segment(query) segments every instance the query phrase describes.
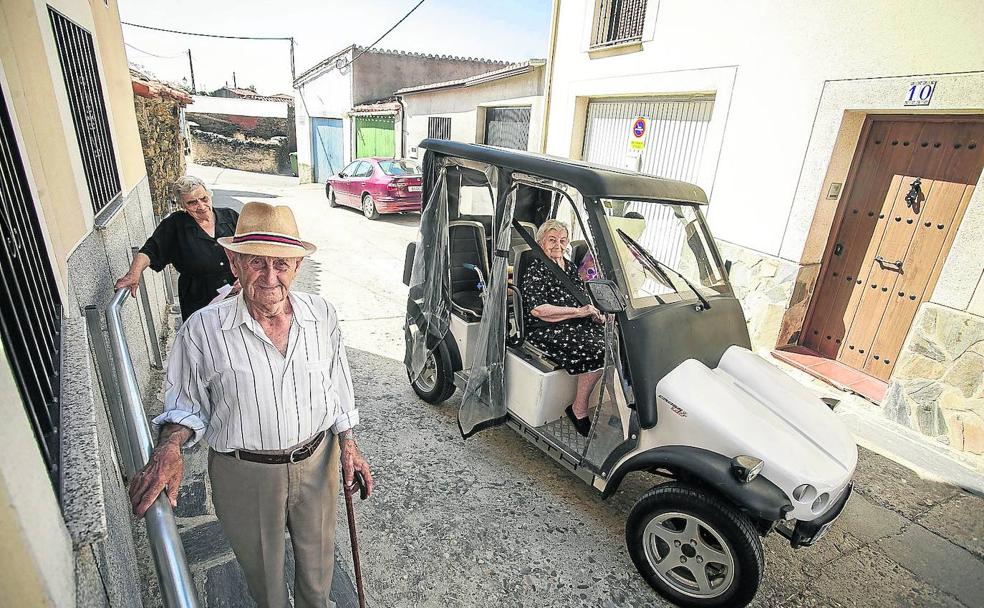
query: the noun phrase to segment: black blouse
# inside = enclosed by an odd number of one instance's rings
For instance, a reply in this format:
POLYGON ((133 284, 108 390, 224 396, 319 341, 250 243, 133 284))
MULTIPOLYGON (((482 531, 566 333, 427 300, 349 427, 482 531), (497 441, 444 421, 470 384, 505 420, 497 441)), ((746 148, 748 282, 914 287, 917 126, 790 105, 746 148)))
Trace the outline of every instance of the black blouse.
POLYGON ((140 251, 150 258, 150 267, 159 273, 170 262, 179 273, 179 301, 183 320, 187 319, 192 313, 205 306, 216 297, 218 287, 235 282, 235 277, 230 270, 224 249, 215 239, 234 235, 239 213, 229 208, 213 208, 215 216, 215 238, 209 236, 190 215, 183 211, 177 211, 164 218, 140 251))

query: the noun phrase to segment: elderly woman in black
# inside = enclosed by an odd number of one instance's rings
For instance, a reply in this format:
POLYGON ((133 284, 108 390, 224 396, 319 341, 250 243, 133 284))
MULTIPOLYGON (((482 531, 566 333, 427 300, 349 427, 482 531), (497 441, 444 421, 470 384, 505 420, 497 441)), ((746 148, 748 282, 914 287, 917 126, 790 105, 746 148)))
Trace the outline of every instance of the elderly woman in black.
POLYGON ((173 184, 174 199, 181 209, 164 218, 133 260, 127 273, 116 282, 115 289, 128 288, 134 296, 142 273, 148 266, 159 273, 168 263, 173 264, 179 273, 178 294, 182 318, 187 319, 192 313, 206 306, 217 297, 219 289, 227 285, 237 285, 235 276, 231 273, 224 250, 217 242, 216 238, 234 235, 239 215, 236 211, 226 208, 213 208, 211 192, 201 179, 184 175, 173 184))
MULTIPOLYGON (((575 297, 539 258, 534 258, 522 273, 519 284, 524 300, 524 323, 526 328, 526 339, 573 375, 578 375, 575 402, 564 411, 581 435, 586 437, 590 428, 588 399, 593 388, 600 378, 604 364, 604 316, 591 304, 580 306, 575 297)), ((563 257, 569 243, 569 229, 563 222, 550 218, 537 229, 536 240, 552 264, 557 264, 577 287, 585 287, 574 264, 563 257)))

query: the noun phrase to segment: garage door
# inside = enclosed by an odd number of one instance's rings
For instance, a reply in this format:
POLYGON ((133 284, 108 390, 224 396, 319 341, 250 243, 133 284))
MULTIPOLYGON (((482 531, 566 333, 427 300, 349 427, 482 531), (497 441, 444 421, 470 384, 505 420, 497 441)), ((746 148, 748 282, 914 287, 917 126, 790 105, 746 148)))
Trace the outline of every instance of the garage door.
POLYGON ((641 116, 649 119, 649 136, 639 163, 639 172, 666 178, 696 182, 700 173, 700 165, 714 103, 714 96, 675 98, 659 97, 634 100, 596 100, 589 102, 583 153, 583 160, 626 169, 629 161, 629 138, 634 118, 641 116))
POLYGON ((384 157, 395 157, 395 116, 364 116, 356 117, 356 158, 361 158, 377 156, 384 157))
POLYGON ((497 107, 486 109, 486 132, 485 144, 521 150, 527 150, 528 144, 531 109, 527 107, 515 107, 501 108, 497 107))
POLYGON ((328 177, 341 170, 343 166, 343 128, 341 119, 317 118, 312 118, 312 150, 313 166, 315 170, 315 180, 320 183, 325 183, 328 177))

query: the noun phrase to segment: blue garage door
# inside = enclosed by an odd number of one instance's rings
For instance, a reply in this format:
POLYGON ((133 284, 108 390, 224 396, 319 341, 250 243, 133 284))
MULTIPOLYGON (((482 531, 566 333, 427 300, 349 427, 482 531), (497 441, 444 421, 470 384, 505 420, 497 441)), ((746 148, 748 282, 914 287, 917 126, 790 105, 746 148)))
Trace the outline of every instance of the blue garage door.
POLYGON ((312 117, 312 149, 313 165, 315 172, 315 181, 325 183, 328 177, 343 169, 343 128, 341 119, 319 118, 312 117))

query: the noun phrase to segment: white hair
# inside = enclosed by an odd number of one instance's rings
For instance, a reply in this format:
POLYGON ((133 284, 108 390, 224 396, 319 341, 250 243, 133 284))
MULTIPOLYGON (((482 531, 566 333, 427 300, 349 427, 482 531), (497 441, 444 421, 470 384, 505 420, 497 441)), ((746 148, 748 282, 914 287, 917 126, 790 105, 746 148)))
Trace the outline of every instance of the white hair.
POLYGON ((197 177, 188 175, 184 175, 176 180, 172 185, 172 193, 175 203, 180 204, 181 197, 188 194, 197 188, 201 186, 210 197, 213 194, 204 181, 197 177))
POLYGON ((548 231, 557 230, 563 230, 567 235, 569 239, 570 236, 570 230, 565 222, 555 219, 548 219, 537 229, 535 239, 539 243, 548 231))

